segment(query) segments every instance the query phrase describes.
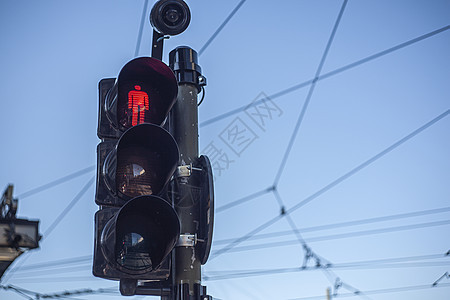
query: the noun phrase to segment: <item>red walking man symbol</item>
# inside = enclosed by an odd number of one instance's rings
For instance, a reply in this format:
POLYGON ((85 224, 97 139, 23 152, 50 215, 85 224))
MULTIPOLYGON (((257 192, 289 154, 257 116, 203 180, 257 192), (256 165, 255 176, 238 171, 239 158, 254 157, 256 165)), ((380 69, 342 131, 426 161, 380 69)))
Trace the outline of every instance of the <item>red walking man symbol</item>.
POLYGON ((130 91, 128 94, 128 109, 132 109, 132 126, 143 123, 145 119, 145 110, 149 110, 149 102, 148 93, 141 91, 141 87, 138 85, 134 86, 135 90, 130 91), (139 123, 138 120, 138 115, 139 117, 139 123))

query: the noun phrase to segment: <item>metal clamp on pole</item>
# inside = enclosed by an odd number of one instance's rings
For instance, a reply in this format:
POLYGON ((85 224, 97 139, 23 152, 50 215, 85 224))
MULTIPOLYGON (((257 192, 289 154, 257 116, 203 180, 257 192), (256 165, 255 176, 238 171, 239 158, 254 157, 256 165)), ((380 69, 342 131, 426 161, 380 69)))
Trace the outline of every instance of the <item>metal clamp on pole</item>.
POLYGON ((191 164, 187 165, 182 165, 177 167, 176 177, 189 177, 192 175, 192 171, 204 171, 202 170, 204 169, 195 167, 191 164))
POLYGON ((176 247, 194 247, 197 242, 197 235, 195 234, 180 234, 176 247))

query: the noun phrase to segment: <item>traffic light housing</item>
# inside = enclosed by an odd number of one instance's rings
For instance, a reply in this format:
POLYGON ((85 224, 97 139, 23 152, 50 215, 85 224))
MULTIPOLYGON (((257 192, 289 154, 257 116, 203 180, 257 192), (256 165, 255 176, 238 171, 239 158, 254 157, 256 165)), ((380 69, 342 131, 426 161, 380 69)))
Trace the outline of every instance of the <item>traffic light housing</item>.
POLYGON ((95 201, 100 207, 95 216, 95 243, 93 269, 93 274, 98 277, 119 280, 159 280, 168 279, 170 272, 170 261, 168 255, 176 244, 180 233, 180 223, 178 217, 167 196, 167 185, 178 165, 179 155, 178 147, 172 135, 162 127, 168 113, 176 101, 178 87, 176 79, 171 69, 161 61, 148 57, 140 57, 128 62, 121 70, 117 79, 102 79, 99 84, 99 120, 97 134, 101 141, 97 148, 97 180, 95 201))

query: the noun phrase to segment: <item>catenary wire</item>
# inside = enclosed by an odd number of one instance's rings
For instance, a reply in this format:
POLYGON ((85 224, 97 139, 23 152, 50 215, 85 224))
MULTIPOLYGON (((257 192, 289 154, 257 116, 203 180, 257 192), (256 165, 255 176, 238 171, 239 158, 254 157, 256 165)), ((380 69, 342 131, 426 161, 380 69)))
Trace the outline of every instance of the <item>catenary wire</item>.
POLYGON ((141 43, 143 32, 144 25, 145 19, 146 14, 148 5, 148 0, 145 0, 144 5, 142 12, 140 25, 139 30, 138 37, 135 50, 134 56, 137 57, 139 53, 141 43))
POLYGON ((22 200, 22 199, 38 193, 43 191, 54 187, 58 185, 66 182, 83 175, 92 171, 97 167, 93 165, 78 171, 70 174, 38 187, 32 189, 28 191, 18 195, 17 197, 22 200))
MULTIPOLYGON (((428 215, 448 212, 450 211, 450 207, 443 207, 443 208, 424 210, 407 213, 398 214, 378 217, 348 221, 345 222, 328 224, 310 227, 302 228, 300 230, 302 233, 318 231, 346 227, 375 223, 408 218, 423 216, 428 215)), ((291 230, 287 230, 285 231, 281 231, 256 235, 248 240, 263 239, 284 236, 293 234, 291 230)), ((214 241, 215 246, 232 242, 236 238, 228 238, 230 239, 225 239, 214 241)))
MULTIPOLYGON (((399 140, 364 162, 333 181, 316 192, 315 193, 300 201, 295 205, 286 211, 286 212, 290 213, 294 211, 319 197, 321 195, 328 191, 373 163, 409 140, 447 116, 450 112, 450 108, 433 119, 399 140)), ((210 257, 210 260, 215 258, 253 236, 275 223, 282 218, 282 215, 278 215, 262 224, 245 235, 235 240, 226 246, 217 251, 215 256, 210 257)))
MULTIPOLYGON (((400 292, 415 291, 429 289, 433 289, 438 287, 443 288, 448 288, 450 287, 450 283, 445 283, 434 287, 428 284, 424 285, 407 286, 403 287, 397 287, 381 289, 369 290, 363 292, 367 295, 373 295, 380 294, 395 293, 400 292)), ((305 300, 324 299, 325 296, 312 296, 310 297, 293 298, 289 300, 305 300)), ((338 294, 333 296, 333 298, 348 297, 355 297, 360 296, 360 295, 353 293, 346 293, 344 294, 338 294)))
MULTIPOLYGON (((343 270, 361 270, 384 269, 392 269, 415 268, 423 268, 441 266, 450 266, 450 262, 446 261, 438 261, 436 262, 423 262, 401 263, 397 263, 374 265, 369 265, 365 264, 357 265, 358 262, 353 262, 352 265, 340 264, 335 264, 319 266, 292 267, 261 270, 242 270, 235 272, 231 272, 227 274, 219 275, 204 276, 202 280, 208 281, 212 281, 234 279, 261 276, 270 276, 278 274, 292 273, 316 271, 320 270, 324 271, 328 271, 336 269, 343 270)), ((38 282, 43 278, 37 278, 38 282)))
POLYGON ((16 273, 14 277, 14 280, 20 280, 24 278, 37 278, 48 275, 54 275, 59 274, 72 273, 84 271, 90 271, 92 268, 92 262, 90 262, 83 265, 74 266, 66 267, 61 267, 52 269, 44 270, 39 270, 31 271, 24 273, 19 273, 21 274, 16 273))
POLYGON ((85 185, 73 199, 66 207, 46 230, 44 233, 44 238, 45 238, 51 233, 67 214, 82 197, 93 184, 95 181, 95 176, 91 178, 90 178, 88 182, 85 185))
MULTIPOLYGON (((301 232, 310 232, 334 228, 358 225, 404 218, 410 217, 414 217, 450 211, 450 207, 444 208, 430 210, 420 211, 402 214, 378 217, 377 218, 365 219, 340 223, 337 223, 300 229, 301 232)), ((92 259, 92 255, 82 256, 68 259, 64 259, 50 262, 28 265, 21 267, 21 269, 17 271, 15 278, 26 276, 31 276, 31 271, 42 271, 54 272, 57 274, 61 273, 61 269, 52 269, 64 266, 63 270, 71 271, 70 267, 66 267, 69 265, 77 265, 89 263, 92 259)), ((292 234, 292 231, 284 231, 261 235, 260 236, 254 236, 259 239, 292 234)), ((418 256, 416 257, 405 258, 402 260, 425 259, 429 259, 434 257, 426 256, 418 256)), ((227 243, 234 239, 228 239, 224 240, 215 241, 216 245, 227 243)), ((386 228, 384 229, 376 229, 387 232, 392 231, 396 228, 386 228)), ((325 240, 328 238, 340 238, 331 236, 325 237, 316 237, 320 240, 325 240)), ((358 236, 366 234, 370 234, 370 232, 357 232, 358 236)), ((388 259, 384 261, 389 261, 393 262, 400 259, 388 259)), ((357 234, 351 232, 347 234, 357 234)), ((418 226, 420 224, 415 224, 414 226, 418 226)), ((437 256, 442 257, 442 255, 438 255, 437 256)), ((407 227, 402 230, 408 229, 407 227)), ((436 224, 437 227, 440 224, 436 224)), ((427 225, 431 226, 432 224, 427 225)))
POLYGON ((423 267, 441 266, 450 264, 450 260, 441 260, 444 258, 450 258, 447 254, 439 254, 421 255, 415 256, 401 257, 350 262, 323 265, 281 268, 269 269, 237 270, 233 270, 211 271, 207 273, 212 275, 210 276, 205 276, 204 279, 210 281, 224 279, 232 279, 245 277, 269 275, 284 273, 307 271, 314 271, 320 269, 328 270, 329 269, 347 269, 351 270, 362 269, 402 268, 423 267))
POLYGON ((318 77, 319 77, 331 46, 338 28, 347 4, 347 0, 344 0, 335 23, 331 34, 329 38, 319 64, 315 73, 313 81, 309 88, 306 98, 302 106, 301 110, 285 151, 278 170, 275 177, 274 182, 275 188, 278 184, 283 171, 288 159, 290 153, 297 136, 310 102, 317 82, 318 77))
POLYGON ((76 299, 68 296, 76 295, 99 294, 117 293, 117 288, 115 287, 108 288, 90 289, 75 290, 69 291, 65 291, 53 293, 49 293, 45 294, 36 292, 11 285, 0 285, 0 288, 7 290, 11 290, 29 299, 62 299, 60 298, 76 299), (27 295, 32 295, 35 297, 33 298, 27 295))
MULTIPOLYGON (((309 238, 307 242, 312 242, 344 238, 374 234, 391 232, 403 230, 407 230, 423 228, 434 226, 446 225, 450 224, 450 220, 440 221, 425 223, 385 228, 364 231, 352 232, 341 234, 313 237, 309 238)), ((58 273, 59 269, 55 270, 56 267, 64 266, 63 270, 72 270, 66 265, 81 264, 86 264, 92 260, 92 255, 84 256, 50 262, 24 266, 17 272, 17 276, 28 276, 35 273, 25 272, 24 271, 36 270, 42 272, 46 271, 58 273)), ((272 247, 277 246, 283 246, 288 243, 292 244, 296 244, 296 241, 285 241, 277 245, 267 244, 251 246, 247 249, 235 248, 229 251, 234 252, 272 247)), ((385 259, 384 262, 390 262, 410 260, 440 258, 444 255, 438 254, 433 255, 409 257, 398 259, 385 259)), ((228 240, 222 241, 216 242, 220 244, 228 240)), ((306 229, 300 229, 301 233, 306 229)), ((331 224, 327 226, 334 226, 331 224)), ((376 261, 382 261, 381 259, 376 261)))
POLYGON ((65 266, 73 264, 85 263, 90 261, 91 259, 92 261, 92 255, 84 255, 86 256, 82 256, 66 259, 56 260, 49 262, 40 263, 23 266, 18 272, 30 270, 42 269, 51 268, 57 266, 63 265, 65 266))
POLYGON ((221 24, 217 29, 198 52, 198 56, 200 56, 208 47, 211 43, 223 29, 226 25, 241 7, 245 2, 247 0, 241 0, 238 4, 233 10, 221 24))
POLYGON ((287 88, 271 95, 263 99, 254 102, 249 105, 245 105, 211 118, 200 123, 199 126, 204 127, 238 113, 243 111, 249 107, 258 105, 264 102, 267 98, 274 99, 285 95, 310 85, 316 80, 317 82, 321 80, 326 79, 351 69, 379 58, 396 51, 409 46, 426 39, 446 31, 450 29, 450 25, 448 25, 405 42, 392 47, 367 57, 344 66, 323 74, 317 77, 287 88))
POLYGON ((270 193, 273 189, 273 187, 269 187, 256 192, 249 195, 241 198, 229 203, 223 205, 219 207, 215 210, 215 213, 220 213, 233 207, 242 204, 259 197, 266 194, 270 193))
MULTIPOLYGON (((310 237, 306 238, 307 242, 309 243, 332 240, 348 238, 352 238, 365 236, 379 234, 396 232, 410 230, 426 228, 439 226, 450 225, 450 220, 442 220, 444 221, 439 221, 422 223, 391 227, 368 230, 360 231, 329 235, 321 236, 310 237)), ((264 243, 231 248, 228 252, 238 252, 254 250, 259 250, 267 248, 295 245, 299 241, 295 240, 290 240, 286 241, 281 241, 268 243, 264 243)), ((215 255, 214 250, 211 255, 215 255)))
POLYGON ((331 33, 329 37, 325 48, 314 76, 315 79, 311 85, 305 100, 293 131, 292 133, 274 180, 273 187, 273 193, 280 207, 282 213, 296 237, 297 241, 302 247, 304 253, 303 262, 303 266, 306 266, 310 258, 315 259, 317 265, 320 265, 325 259, 319 256, 309 247, 299 231, 294 221, 291 216, 289 211, 286 211, 284 203, 277 189, 278 183, 292 148, 294 142, 297 136, 301 124, 303 120, 316 85, 317 78, 320 74, 335 36, 344 12, 348 1, 344 0, 342 4, 331 33))
MULTIPOLYGON (((95 176, 93 176, 85 185, 66 207, 46 230, 44 233, 44 238, 48 237, 48 236, 56 227, 73 207, 82 197, 90 187, 95 181, 95 176)), ((27 256, 22 258, 21 262, 13 269, 12 269, 5 275, 9 276, 3 281, 6 282, 13 276, 16 271, 18 271, 30 256, 30 255, 27 256)), ((31 252, 26 252, 29 253, 33 253, 31 252)))

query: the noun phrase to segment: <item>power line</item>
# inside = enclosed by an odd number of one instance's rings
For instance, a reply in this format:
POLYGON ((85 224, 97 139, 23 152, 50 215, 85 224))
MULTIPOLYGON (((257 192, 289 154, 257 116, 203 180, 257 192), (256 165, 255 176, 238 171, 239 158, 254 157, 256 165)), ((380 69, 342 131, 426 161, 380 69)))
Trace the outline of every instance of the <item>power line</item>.
POLYGON ((447 110, 412 132, 399 140, 385 149, 364 162, 351 170, 345 174, 335 180, 315 193, 298 203, 287 211, 292 212, 312 201, 324 193, 352 176, 395 149, 417 135, 433 125, 450 114, 450 109, 447 110))
POLYGON ((40 263, 36 264, 28 265, 21 267, 20 271, 42 269, 49 268, 57 266, 64 265, 66 266, 72 264, 84 263, 88 262, 92 259, 92 255, 85 255, 87 256, 83 256, 66 259, 56 260, 49 262, 40 263))
POLYGON ((355 62, 329 72, 321 76, 320 75, 320 80, 325 79, 353 68, 360 65, 376 59, 383 56, 391 53, 426 39, 443 32, 450 29, 450 25, 448 25, 428 33, 395 46, 362 59, 355 62))
POLYGON ((266 98, 273 99, 280 97, 300 89, 311 85, 314 81, 318 82, 319 81, 333 76, 379 58, 396 51, 436 35, 450 29, 450 25, 448 25, 433 31, 387 49, 367 57, 331 71, 314 78, 290 87, 258 101, 251 103, 221 114, 204 121, 199 124, 200 127, 206 126, 243 111, 249 107, 258 105, 266 101, 266 98))
POLYGON ((240 8, 244 4, 246 0, 241 0, 238 4, 228 16, 222 23, 218 28, 199 51, 198 53, 199 57, 207 48, 211 43, 217 36, 240 8))
POLYGON ((23 193, 18 195, 17 197, 21 199, 25 198, 43 191, 54 187, 65 182, 66 182, 83 175, 92 171, 95 169, 95 166, 91 166, 60 178, 51 182, 35 188, 23 193))
POLYGON ((68 298, 71 296, 76 295, 99 294, 105 294, 110 293, 117 292, 117 287, 106 288, 92 289, 85 289, 79 290, 67 291, 45 294, 32 291, 21 288, 16 286, 10 285, 4 286, 6 285, 0 285, 0 288, 7 290, 11 290, 31 300, 44 298, 49 299, 55 299, 68 298), (32 297, 28 295, 34 296, 32 297))
POLYGON ((76 282, 74 281, 81 282, 92 282, 94 281, 103 282, 103 279, 98 277, 94 277, 93 275, 82 275, 78 276, 68 276, 46 277, 39 276, 35 277, 30 277, 17 279, 22 283, 35 283, 54 282, 76 282))
MULTIPOLYGON (((306 111, 307 106, 312 95, 315 83, 312 84, 308 96, 303 106, 300 114, 295 128, 281 164, 280 169, 276 177, 272 190, 276 192, 276 185, 277 185, 280 172, 283 168, 289 154, 294 140, 299 128, 301 122, 306 111)), ((292 229, 296 234, 298 240, 303 247, 305 252, 305 260, 310 257, 313 253, 306 244, 297 229, 295 224, 289 215, 289 212, 283 213, 275 218, 257 228, 253 232, 255 234, 279 220, 283 216, 287 216, 288 222, 292 229)), ((333 40, 347 3, 347 0, 344 0, 335 23, 331 34, 329 38, 325 49, 316 72, 315 78, 319 75, 324 63, 326 57, 333 40)), ((275 194, 278 200, 282 202, 277 192, 275 194)), ((246 239, 245 235, 242 239, 235 240, 240 242, 246 239)), ((223 248, 216 253, 220 255, 221 251, 227 251, 223 248)), ((281 202, 280 204, 284 209, 284 206, 281 202)))
POLYGON ((311 85, 310 86, 308 93, 304 102, 302 108, 291 136, 285 152, 282 159, 278 170, 274 180, 274 186, 278 185, 280 178, 286 164, 301 125, 313 94, 318 78, 321 72, 331 45, 333 41, 339 25, 347 3, 347 0, 344 0, 343 2, 336 21, 335 22, 332 32, 328 40, 327 44, 316 71, 311 85))
POLYGON ((225 271, 207 272, 214 275, 204 277, 204 280, 210 281, 232 279, 248 277, 270 275, 295 272, 322 270, 335 269, 344 269, 348 270, 355 269, 371 269, 394 268, 428 267, 450 265, 450 260, 444 260, 424 262, 427 260, 434 260, 448 257, 448 255, 442 254, 432 254, 430 255, 424 255, 416 256, 381 259, 361 261, 331 264, 309 267, 304 266, 300 267, 294 267, 270 269, 244 270, 231 270, 225 271))
POLYGON ((33 278, 42 278, 42 276, 49 275, 53 275, 67 273, 71 273, 83 271, 90 271, 92 268, 92 262, 88 262, 90 263, 82 265, 67 267, 61 267, 52 269, 44 270, 40 270, 30 271, 25 273, 15 274, 14 279, 17 280, 30 277, 33 278))
POLYGON ((66 207, 60 214, 46 230, 44 233, 44 237, 48 236, 61 221, 73 207, 81 198, 87 191, 92 185, 95 181, 95 176, 90 179, 80 191, 66 207))
POLYGON ((139 30, 138 37, 135 50, 135 55, 133 56, 137 57, 139 53, 140 46, 142 38, 143 32, 144 23, 148 5, 148 0, 145 0, 144 6, 142 12, 141 21, 139 30))
POLYGON ((247 196, 221 206, 217 208, 215 212, 218 213, 222 212, 235 206, 239 205, 256 198, 260 196, 264 195, 271 192, 273 189, 273 187, 269 187, 269 188, 264 189, 247 196))
MULTIPOLYGON (((93 176, 85 185, 80 191, 66 207, 53 222, 46 230, 44 233, 44 237, 47 237, 62 220, 73 207, 82 197, 86 192, 91 185, 95 182, 95 176, 93 176)), ((13 269, 11 270, 7 273, 8 277, 8 278, 5 282, 14 275, 15 272, 21 268, 21 265, 31 256, 27 256, 24 258, 22 258, 21 263, 13 269)))
MULTIPOLYGON (((450 220, 445 221, 441 221, 426 223, 416 224, 386 228, 340 234, 325 236, 314 237, 308 238, 308 242, 312 242, 351 237, 390 232, 404 230, 408 230, 427 227, 445 225, 450 224, 450 220)), ((92 256, 83 256, 76 258, 63 260, 47 263, 35 264, 37 265, 24 266, 21 270, 39 269, 58 266, 61 265, 67 266, 68 264, 83 263, 92 260, 92 256)), ((297 241, 283 241, 283 242, 246 246, 235 248, 229 251, 235 252, 244 251, 281 246, 292 245, 297 243, 297 241)), ((435 255, 419 256, 403 258, 389 259, 370 261, 371 263, 380 262, 392 262, 430 259, 435 258, 441 258, 446 255, 436 254, 435 255)), ((75 271, 75 269, 69 268, 63 268, 64 273, 65 272, 75 271)), ((21 276, 32 276, 33 273, 20 274, 21 276)), ((51 272, 61 272, 58 270, 48 270, 51 272)), ((303 229, 299 230, 303 232, 303 229)))
POLYGON ((297 121, 285 152, 274 180, 272 191, 280 206, 281 210, 281 215, 285 216, 288 223, 296 237, 298 242, 302 247, 304 253, 303 266, 306 266, 308 262, 311 258, 315 259, 316 265, 320 265, 324 258, 320 257, 309 247, 299 231, 294 221, 291 216, 289 211, 285 211, 285 206, 283 201, 277 190, 278 183, 288 158, 302 122, 312 96, 316 83, 316 79, 320 74, 326 59, 328 53, 338 28, 347 4, 347 0, 344 0, 341 7, 324 51, 318 66, 314 77, 315 79, 311 85, 297 121))
MULTIPOLYGON (((450 113, 450 108, 444 112, 396 142, 385 149, 359 165, 322 188, 313 194, 302 200, 285 212, 289 213, 293 212, 299 208, 314 200, 323 194, 357 173, 371 164, 385 155, 389 153, 404 143, 439 121, 445 117, 450 113)), ((226 246, 217 251, 215 255, 209 259, 213 259, 222 254, 228 251, 237 245, 255 235, 278 221, 284 215, 278 215, 259 226, 245 235, 235 240, 226 246)))
MULTIPOLYGON (((425 210, 407 213, 384 216, 372 218, 343 222, 339 223, 335 223, 303 228, 299 229, 302 233, 319 231, 331 229, 361 225, 388 221, 401 219, 422 216, 433 214, 449 212, 450 211, 450 207, 445 207, 443 208, 433 209, 429 210, 425 210)), ((257 239, 263 239, 275 237, 279 237, 293 234, 291 230, 287 230, 285 231, 281 231, 256 235, 251 238, 252 240, 257 239)), ((219 245, 231 242, 236 238, 232 238, 230 239, 225 239, 214 241, 214 245, 219 245)))
MULTIPOLYGON (((351 238, 384 233, 389 233, 430 227, 441 226, 450 224, 450 220, 443 220, 445 221, 440 221, 407 225, 399 226, 377 229, 344 233, 331 235, 322 236, 310 237, 306 239, 308 243, 331 240, 347 238, 351 238)), ((250 245, 232 248, 227 252, 239 252, 253 250, 257 250, 269 248, 294 245, 297 244, 297 240, 290 240, 288 241, 283 241, 275 242, 250 245)), ((212 251, 212 255, 214 255, 216 251, 212 251)))
POLYGON ((260 270, 244 270, 232 272, 231 270, 228 274, 210 275, 212 276, 205 275, 203 280, 208 281, 212 281, 234 279, 261 276, 270 276, 278 274, 318 271, 331 270, 335 269, 356 270, 385 269, 414 268, 432 267, 441 266, 450 266, 450 261, 438 261, 436 262, 422 262, 400 263, 396 263, 375 265, 363 264, 365 262, 361 262, 362 264, 358 265, 358 262, 352 262, 353 265, 339 264, 335 264, 307 267, 309 266, 293 267, 272 269, 260 270))
MULTIPOLYGON (((440 287, 441 288, 446 288, 450 287, 450 283, 445 283, 434 287, 433 286, 426 284, 428 285, 421 285, 401 287, 388 288, 384 289, 378 289, 366 291, 364 291, 364 294, 369 295, 382 294, 391 293, 404 292, 422 290, 436 288, 440 287)), ((338 294, 333 296, 333 298, 344 297, 353 297, 360 296, 359 294, 355 293, 346 293, 344 294, 338 294)), ((314 296, 310 297, 306 297, 289 299, 292 300, 307 300, 320 299, 324 299, 324 296, 314 296)))

